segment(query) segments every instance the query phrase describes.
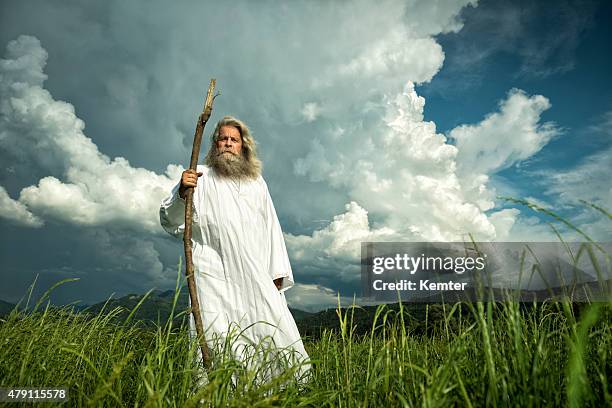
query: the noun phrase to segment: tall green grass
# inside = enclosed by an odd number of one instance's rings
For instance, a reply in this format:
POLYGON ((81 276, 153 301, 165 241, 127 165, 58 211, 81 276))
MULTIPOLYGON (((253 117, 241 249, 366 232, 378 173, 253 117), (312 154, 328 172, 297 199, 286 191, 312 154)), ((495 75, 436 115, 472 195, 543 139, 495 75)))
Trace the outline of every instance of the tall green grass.
POLYGON ((175 310, 172 319, 153 328, 131 322, 135 309, 124 321, 117 321, 118 308, 93 316, 76 312, 69 308, 51 308, 40 302, 27 312, 16 310, 0 322, 0 386, 66 386, 70 388, 70 406, 153 407, 230 406, 234 407, 269 406, 363 407, 536 406, 612 406, 612 363, 610 357, 612 346, 612 302, 577 305, 564 299, 524 305, 513 301, 461 303, 428 306, 424 329, 415 330, 414 319, 402 305, 396 310, 383 305, 378 307, 372 328, 367 335, 357 335, 353 318, 356 307, 338 310, 339 330, 324 330, 319 339, 304 339, 312 361, 311 377, 307 383, 292 381, 295 368, 264 384, 257 384, 258 373, 253 373, 237 362, 217 354, 205 382, 197 362, 198 346, 190 340, 185 311, 175 310))
POLYGON ((366 336, 355 336, 350 309, 339 311, 340 331, 325 330, 320 340, 305 343, 313 362, 312 379, 306 384, 292 383, 290 374, 258 387, 253 385, 254 375, 232 360, 218 360, 204 385, 197 387, 200 370, 195 363, 198 349, 190 342, 186 324, 160 326, 155 329, 112 323, 116 312, 90 317, 65 309, 46 309, 25 314, 15 312, 0 324, 0 386, 70 386, 70 406, 198 406, 202 400, 212 406, 479 406, 600 406, 612 404, 610 389, 612 337, 610 304, 587 305, 579 314, 570 303, 559 302, 534 304, 527 308, 511 302, 448 305, 441 318, 431 322, 424 333, 416 334, 405 324, 406 310, 392 311, 384 306, 378 308, 373 330, 366 336))

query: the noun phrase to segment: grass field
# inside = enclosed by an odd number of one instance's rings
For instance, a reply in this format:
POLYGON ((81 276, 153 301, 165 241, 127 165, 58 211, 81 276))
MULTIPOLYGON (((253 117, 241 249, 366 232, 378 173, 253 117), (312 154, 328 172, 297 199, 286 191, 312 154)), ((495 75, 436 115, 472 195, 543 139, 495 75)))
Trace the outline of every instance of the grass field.
POLYGON ((414 334, 404 320, 408 317, 402 309, 394 312, 381 305, 371 333, 357 338, 351 329, 351 313, 339 313, 340 331, 325 331, 319 340, 305 342, 313 362, 311 381, 301 386, 287 381, 291 373, 263 386, 252 387, 252 373, 243 371, 231 361, 217 361, 206 386, 195 387, 198 371, 187 331, 180 312, 174 322, 153 329, 125 322, 118 325, 113 317, 119 310, 93 317, 67 309, 48 308, 26 314, 14 312, 0 323, 0 386, 70 386, 70 406, 117 406, 178 407, 199 406, 200 400, 212 406, 373 406, 612 406, 612 397, 610 388, 612 336, 610 303, 590 304, 578 309, 568 302, 556 302, 523 306, 512 302, 443 305, 441 317, 430 321, 424 333, 414 334), (239 376, 237 384, 231 383, 232 374, 239 376))
MULTIPOLYGON (((467 406, 532 407, 548 406, 593 407, 612 406, 612 302, 575 304, 563 300, 526 304, 509 301, 428 305, 424 324, 414 324, 414 319, 401 304, 393 309, 384 305, 378 308, 369 333, 357 336, 352 318, 354 309, 338 309, 338 330, 326 330, 315 339, 304 339, 312 361, 311 379, 304 385, 292 381, 292 370, 261 386, 253 386, 254 373, 244 370, 234 360, 217 358, 208 374, 208 384, 197 386, 200 370, 195 362, 197 349, 191 341, 185 323, 185 311, 175 310, 166 324, 153 327, 132 322, 135 310, 128 316, 119 318, 121 310, 115 309, 92 316, 65 308, 43 307, 47 294, 27 313, 15 311, 0 321, 0 386, 70 387, 70 406, 149 407, 240 406, 386 407, 390 406, 431 407, 467 406)), ((174 300, 175 306, 180 295, 177 289, 174 300)))

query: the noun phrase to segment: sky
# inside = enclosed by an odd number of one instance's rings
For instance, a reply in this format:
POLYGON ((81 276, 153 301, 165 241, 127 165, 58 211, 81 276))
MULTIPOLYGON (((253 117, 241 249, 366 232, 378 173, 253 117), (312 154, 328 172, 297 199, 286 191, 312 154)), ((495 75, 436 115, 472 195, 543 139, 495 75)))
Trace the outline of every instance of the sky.
POLYGON ((216 100, 203 147, 205 153, 214 122, 229 113, 247 122, 257 141, 267 183, 282 225, 296 283, 286 294, 290 306, 314 312, 360 296, 360 243, 366 241, 457 241, 471 234, 479 241, 558 241, 551 224, 570 242, 582 239, 573 229, 525 206, 514 204, 500 197, 520 198, 563 215, 596 241, 611 242, 612 224, 608 217, 583 201, 611 211, 612 205, 612 85, 609 79, 612 5, 604 1, 347 1, 176 2, 150 1, 21 1, 0 4, 0 299, 17 303, 36 279, 35 295, 65 278, 80 278, 54 289, 51 297, 54 303, 95 303, 114 296, 175 287, 183 242, 164 233, 159 223, 159 206, 188 164, 196 119, 201 109, 210 78, 216 78, 220 95, 216 100))

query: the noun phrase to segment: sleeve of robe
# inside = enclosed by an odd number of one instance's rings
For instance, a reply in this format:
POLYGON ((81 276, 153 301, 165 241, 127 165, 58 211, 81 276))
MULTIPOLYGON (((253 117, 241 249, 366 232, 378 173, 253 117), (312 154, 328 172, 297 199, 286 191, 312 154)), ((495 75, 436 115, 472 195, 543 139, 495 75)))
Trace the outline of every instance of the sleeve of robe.
POLYGON ((180 197, 179 192, 180 182, 173 187, 170 197, 169 196, 162 201, 160 208, 160 222, 165 231, 176 237, 180 237, 184 233, 185 207, 185 200, 180 197))
POLYGON ((284 278, 279 292, 283 292, 294 285, 294 279, 281 227, 266 183, 262 179, 265 192, 265 209, 267 233, 271 243, 270 252, 270 271, 272 279, 284 278))
MULTIPOLYGON (((185 207, 185 201, 179 194, 180 180, 173 188, 169 196, 162 201, 160 208, 160 222, 165 231, 176 237, 180 237, 184 233, 185 207)), ((198 219, 198 214, 196 210, 197 186, 194 191, 193 213, 193 223, 197 225, 198 219)), ((205 167, 201 165, 197 165, 197 172, 205 172, 205 167)), ((200 182, 198 179, 198 186, 200 182)))
POLYGON ((169 234, 178 237, 185 231, 185 201, 179 195, 180 182, 174 186, 170 195, 163 200, 159 209, 159 220, 163 229, 169 234))

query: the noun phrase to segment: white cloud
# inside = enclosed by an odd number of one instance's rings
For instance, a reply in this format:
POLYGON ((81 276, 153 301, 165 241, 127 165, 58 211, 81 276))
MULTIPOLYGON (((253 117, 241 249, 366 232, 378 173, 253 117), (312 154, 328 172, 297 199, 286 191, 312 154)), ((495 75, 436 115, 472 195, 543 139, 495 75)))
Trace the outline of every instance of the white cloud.
POLYGON ((23 203, 12 199, 4 187, 0 186, 0 217, 9 220, 17 225, 28 227, 40 227, 43 225, 43 221, 38 217, 32 214, 23 203))
POLYGON ((361 241, 376 241, 393 238, 395 232, 391 229, 385 227, 378 229, 370 229, 367 212, 355 202, 351 202, 345 206, 346 213, 335 216, 332 222, 322 229, 314 231, 312 236, 285 234, 287 246, 293 260, 298 261, 320 257, 329 257, 349 261, 353 261, 359 257, 360 245, 361 241))
MULTIPOLYGON (((17 40, 9 42, 6 48, 6 59, 0 60, 0 69, 2 72, 2 81, 0 85, 3 89, 10 84, 29 84, 33 86, 41 86, 48 77, 42 72, 42 68, 46 63, 48 56, 47 52, 40 46, 40 42, 34 37, 21 35, 17 40)), ((4 100, 3 105, 3 110, 5 105, 16 102, 4 100)))
POLYGON ((303 116, 306 120, 308 122, 312 122, 317 119, 320 113, 320 106, 315 102, 311 102, 304 104, 304 105, 301 112, 303 116))
MULTIPOLYGON (((503 242, 559 242, 558 238, 554 231, 548 223, 544 222, 539 218, 535 216, 535 212, 530 212, 531 210, 526 209, 524 214, 516 209, 507 209, 499 212, 499 216, 492 216, 491 220, 500 228, 500 232, 498 241, 503 242)), ((570 241, 575 240, 576 235, 562 225, 556 224, 555 228, 561 233, 565 240, 570 241)))
MULTIPOLYGON (((36 38, 22 36, 8 44, 6 58, 0 61, 0 146, 16 156, 25 157, 51 171, 59 170, 65 181, 52 176, 43 177, 36 186, 25 187, 20 194, 19 203, 2 207, 15 212, 14 217, 27 219, 28 210, 40 216, 50 217, 78 225, 115 225, 130 226, 150 232, 161 233, 158 217, 159 204, 179 177, 181 168, 174 165, 169 165, 164 176, 145 169, 132 167, 126 159, 119 157, 112 159, 100 152, 95 144, 83 133, 84 123, 76 115, 72 104, 56 100, 41 86, 46 76, 43 71, 47 55, 36 38)), ((32 226, 39 221, 31 216, 29 221, 32 226)))
MULTIPOLYGON (((297 89, 298 93, 304 93, 310 97, 316 96, 321 117, 335 121, 355 114, 380 99, 383 94, 394 92, 406 82, 423 83, 430 81, 442 67, 445 55, 440 44, 432 37, 443 32, 455 31, 461 28, 460 10, 474 1, 455 1, 432 5, 430 1, 415 1, 409 2, 389 0, 375 5, 367 1, 356 1, 327 7, 320 5, 319 15, 323 19, 316 35, 310 32, 301 36, 300 42, 304 49, 318 48, 302 66, 289 68, 286 72, 292 73, 292 77, 299 72, 308 85, 307 89, 297 89)), ((300 56, 295 56, 294 61, 301 61, 300 56)))
POLYGON ((493 213, 489 218, 490 222, 494 225, 496 232, 496 238, 500 241, 507 241, 510 234, 511 229, 513 228, 520 213, 518 209, 513 208, 511 209, 506 209, 493 213))
MULTIPOLYGON (((553 123, 541 123, 541 113, 550 107, 549 101, 541 95, 529 96, 519 90, 512 90, 500 104, 499 111, 487 115, 479 124, 458 126, 449 133, 457 142, 456 146, 449 144, 444 136, 437 133, 435 123, 424 121, 423 114, 425 100, 415 92, 413 84, 408 82, 402 93, 387 97, 382 121, 366 129, 358 129, 340 139, 326 138, 324 142, 313 139, 310 152, 295 162, 295 174, 309 177, 313 182, 326 181, 337 188, 348 188, 351 201, 346 213, 336 217, 328 226, 313 232, 311 236, 287 237, 295 259, 319 264, 321 270, 330 269, 341 252, 344 260, 357 262, 360 241, 375 241, 378 237, 371 233, 367 212, 382 220, 378 230, 384 230, 396 240, 421 241, 452 241, 464 239, 469 232, 478 240, 526 240, 549 239, 555 235, 547 225, 520 216, 519 209, 506 209, 484 213, 494 208, 495 187, 490 184, 490 177, 501 170, 533 156, 559 132, 553 123), (360 222, 344 223, 345 218, 360 222)), ((357 274, 357 269, 352 268, 347 273, 357 274)))
MULTIPOLYGON (((338 297, 338 292, 324 286, 311 284, 297 284, 286 292, 287 303, 291 306, 306 311, 315 312, 326 309, 338 307, 339 302, 342 308, 353 304, 353 298, 342 296, 338 297)), ((358 297, 356 303, 359 304, 358 297)))
POLYGON ((528 96, 524 91, 517 89, 512 89, 508 94, 507 98, 501 102, 499 111, 488 115, 484 120, 475 125, 462 125, 453 129, 449 134, 456 142, 458 150, 457 160, 459 173, 489 174, 502 170, 535 154, 555 136, 561 132, 552 122, 540 122, 541 114, 551 106, 549 100, 541 95, 528 96))
POLYGON ((463 23, 459 15, 459 11, 468 6, 475 7, 479 1, 475 0, 467 0, 428 1, 410 0, 405 2, 406 6, 406 17, 408 21, 408 26, 415 35, 434 35, 442 33, 459 32, 463 27, 463 23))
POLYGON ((548 99, 541 95, 530 96, 520 89, 512 89, 504 100, 499 102, 499 111, 491 113, 480 122, 475 124, 457 126, 449 132, 449 136, 456 141, 457 153, 456 161, 458 178, 466 197, 470 197, 482 210, 490 210, 494 207, 495 184, 490 183, 490 177, 500 171, 534 156, 554 137, 560 134, 560 130, 551 122, 541 122, 541 114, 551 106, 548 99))
MULTIPOLYGON (((545 199, 536 198, 529 196, 524 198, 527 202, 552 211, 579 228, 593 240, 607 243, 612 236, 612 224, 606 215, 582 201, 593 204, 609 212, 609 204, 612 200, 612 191, 609 181, 609 171, 612 167, 612 148, 607 148, 583 159, 577 166, 563 170, 541 170, 527 173, 535 179, 534 185, 540 189, 545 199)), ((541 218, 534 216, 538 212, 524 207, 524 215, 517 209, 506 209, 492 215, 489 220, 495 225, 499 241, 542 242, 555 242, 559 239, 552 226, 559 232, 565 241, 585 241, 584 237, 576 231, 546 215, 541 218)), ((504 196, 521 197, 515 192, 504 196)), ((508 185, 502 185, 501 188, 507 189, 508 185)))
POLYGON ((609 207, 612 202, 612 185, 610 182, 610 173, 612 170, 612 147, 609 147, 583 159, 576 167, 562 171, 556 171, 540 172, 539 174, 547 179, 547 184, 546 193, 550 195, 558 196, 559 204, 568 205, 575 205, 580 203, 581 199, 603 207, 609 207))
POLYGON ((492 239, 495 235, 494 228, 477 204, 464 194, 456 172, 456 161, 457 149, 446 142, 446 137, 436 133, 434 122, 423 122, 424 99, 416 94, 412 83, 408 83, 400 94, 387 98, 382 120, 365 129, 356 130, 339 140, 327 138, 324 143, 314 139, 310 153, 295 162, 295 174, 308 176, 313 181, 327 181, 333 185, 348 188, 351 199, 378 217, 385 217, 385 224, 405 239, 416 240, 449 240, 460 239, 463 233, 471 232, 481 237, 492 239), (344 139, 351 139, 351 143, 346 143, 344 139))
POLYGON ((345 77, 350 78, 368 79, 385 82, 390 75, 393 79, 399 76, 410 79, 417 83, 428 82, 439 71, 444 60, 444 54, 440 45, 432 38, 414 38, 403 26, 390 30, 389 34, 377 42, 370 45, 360 54, 347 63, 342 64, 337 67, 337 78, 327 75, 326 81, 341 79, 345 77))

